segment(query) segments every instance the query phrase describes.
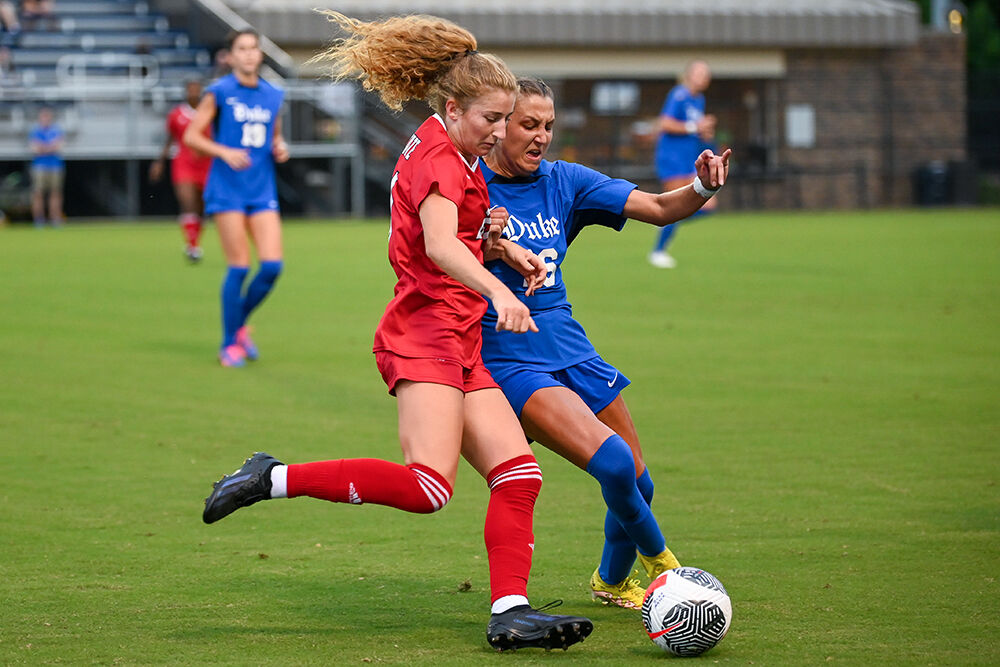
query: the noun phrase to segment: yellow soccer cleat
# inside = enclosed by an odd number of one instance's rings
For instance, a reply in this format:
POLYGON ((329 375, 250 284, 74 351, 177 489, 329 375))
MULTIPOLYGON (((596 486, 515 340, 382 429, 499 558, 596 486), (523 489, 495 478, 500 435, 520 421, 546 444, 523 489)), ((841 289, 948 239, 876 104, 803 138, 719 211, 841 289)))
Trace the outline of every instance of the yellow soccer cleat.
POLYGON ((675 569, 681 566, 677 559, 667 547, 660 554, 653 556, 647 556, 637 551, 639 561, 640 561, 651 581, 667 570, 675 569))
POLYGON ((645 594, 645 590, 637 579, 626 577, 624 581, 616 585, 608 584, 603 580, 596 569, 591 578, 590 585, 593 599, 607 605, 613 605, 630 609, 641 609, 645 594))

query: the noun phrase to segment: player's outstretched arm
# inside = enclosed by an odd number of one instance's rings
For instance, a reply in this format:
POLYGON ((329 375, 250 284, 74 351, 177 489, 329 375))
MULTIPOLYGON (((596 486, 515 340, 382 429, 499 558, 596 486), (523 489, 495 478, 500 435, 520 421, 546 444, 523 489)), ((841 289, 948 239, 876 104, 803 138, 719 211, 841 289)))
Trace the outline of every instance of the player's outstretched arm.
POLYGON ((725 183, 728 173, 731 150, 727 149, 722 155, 717 155, 709 150, 703 151, 695 161, 696 176, 695 181, 688 185, 665 193, 655 194, 634 189, 626 201, 623 213, 626 217, 659 226, 665 226, 688 217, 701 208, 710 197, 725 183))

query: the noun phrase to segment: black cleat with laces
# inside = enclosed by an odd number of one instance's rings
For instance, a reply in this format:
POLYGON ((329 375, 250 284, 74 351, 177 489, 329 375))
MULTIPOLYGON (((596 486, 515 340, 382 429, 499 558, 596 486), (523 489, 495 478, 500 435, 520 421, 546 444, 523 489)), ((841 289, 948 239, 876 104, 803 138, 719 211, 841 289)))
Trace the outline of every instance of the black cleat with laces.
POLYGON ((270 469, 282 463, 266 453, 258 452, 248 458, 242 466, 231 474, 224 476, 213 485, 213 491, 205 501, 203 516, 204 523, 209 524, 227 516, 239 508, 251 505, 259 501, 269 499, 271 490, 270 469))
POLYGON ((487 630, 487 639, 490 645, 499 651, 514 650, 521 648, 536 647, 548 650, 555 648, 567 649, 571 645, 582 641, 593 631, 593 623, 585 617, 553 615, 547 614, 541 611, 561 605, 560 599, 537 610, 525 605, 515 607, 505 612, 492 615, 487 630))

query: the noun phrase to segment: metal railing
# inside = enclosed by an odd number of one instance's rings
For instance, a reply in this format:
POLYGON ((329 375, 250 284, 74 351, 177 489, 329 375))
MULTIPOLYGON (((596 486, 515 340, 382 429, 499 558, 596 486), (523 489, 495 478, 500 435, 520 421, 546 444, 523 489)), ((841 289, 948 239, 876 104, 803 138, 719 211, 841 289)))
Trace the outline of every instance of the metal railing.
MULTIPOLYGON (((41 106, 53 107, 66 136, 63 158, 70 161, 113 161, 126 163, 125 191, 130 214, 138 214, 141 181, 140 162, 157 158, 165 138, 165 116, 174 105, 183 99, 184 90, 181 84, 154 84, 156 69, 140 70, 150 63, 142 56, 128 56, 113 61, 127 68, 127 73, 99 76, 88 70, 88 66, 108 62, 80 55, 67 56, 62 85, 42 86, 0 86, 0 162, 31 161, 27 135, 41 106)), ((285 90, 282 123, 294 166, 295 160, 307 160, 332 174, 343 175, 346 167, 349 184, 330 183, 330 199, 336 212, 347 212, 356 217, 363 215, 365 194, 365 157, 361 142, 359 90, 354 85, 286 80, 274 82, 285 90)))
POLYGON ((160 80, 159 62, 154 56, 108 52, 106 53, 88 53, 68 54, 60 57, 56 64, 56 79, 60 88, 70 88, 84 90, 97 80, 112 85, 119 85, 131 91, 145 90, 154 87, 160 80), (95 68, 101 73, 94 72, 95 68))

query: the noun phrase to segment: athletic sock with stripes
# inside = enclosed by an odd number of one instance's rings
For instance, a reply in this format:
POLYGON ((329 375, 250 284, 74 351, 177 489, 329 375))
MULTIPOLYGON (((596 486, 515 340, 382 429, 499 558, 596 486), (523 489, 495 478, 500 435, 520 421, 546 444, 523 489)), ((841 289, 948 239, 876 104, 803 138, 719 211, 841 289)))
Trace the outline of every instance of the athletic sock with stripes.
POLYGON ((486 517, 484 534, 490 570, 491 604, 507 596, 525 596, 534 545, 533 526, 533 515, 534 505, 542 483, 541 471, 534 457, 530 454, 513 458, 495 467, 486 477, 491 494, 486 517))
POLYGON ((342 459, 337 460, 288 465, 286 470, 287 498, 306 496, 336 502, 357 504, 370 503, 388 506, 415 513, 430 513, 441 509, 449 500, 453 491, 449 483, 433 469, 420 464, 402 465, 378 459, 342 459))

